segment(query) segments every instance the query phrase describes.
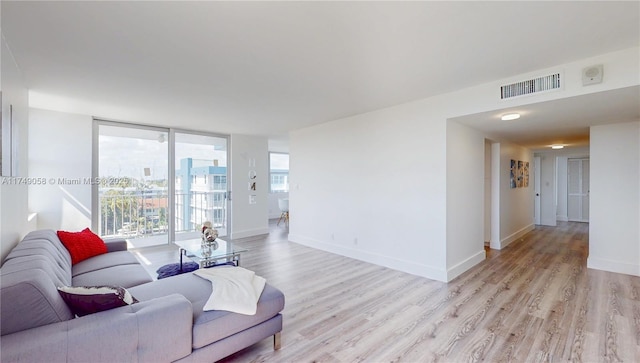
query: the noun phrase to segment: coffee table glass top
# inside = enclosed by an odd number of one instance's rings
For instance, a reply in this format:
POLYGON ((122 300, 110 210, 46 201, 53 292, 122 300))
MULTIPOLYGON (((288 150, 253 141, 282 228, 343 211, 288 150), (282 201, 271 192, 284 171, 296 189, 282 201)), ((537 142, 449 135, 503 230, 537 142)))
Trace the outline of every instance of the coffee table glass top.
POLYGON ((246 249, 240 248, 232 243, 218 238, 211 248, 203 248, 201 239, 193 239, 174 242, 177 246, 186 251, 186 256, 192 258, 193 257, 204 260, 215 260, 234 256, 247 251, 246 249))

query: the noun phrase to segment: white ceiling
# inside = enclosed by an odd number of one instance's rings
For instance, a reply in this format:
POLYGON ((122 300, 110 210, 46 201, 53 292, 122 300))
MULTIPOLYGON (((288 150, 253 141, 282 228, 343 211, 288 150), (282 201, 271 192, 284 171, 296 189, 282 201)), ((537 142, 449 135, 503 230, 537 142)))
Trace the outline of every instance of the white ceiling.
MULTIPOLYGON (((1 2, 2 32, 24 76, 35 105, 118 120, 227 133, 259 134, 277 139, 291 130, 373 110, 634 46, 640 45, 640 2, 630 2, 70 2, 1 2)), ((545 126, 527 134, 531 143, 542 144, 545 136, 561 133, 556 124, 565 126, 568 136, 586 127, 582 121, 592 113, 580 113, 585 104, 594 113, 617 111, 607 102, 593 102, 587 97, 540 104, 527 112, 545 118, 545 126)), ((504 125, 478 121, 490 114, 460 120, 491 132, 516 138, 530 130, 525 123, 504 125)), ((638 110, 628 110, 628 103, 622 116, 638 116, 638 110)), ((637 96, 637 89, 624 96, 637 96)))
POLYGON ((634 86, 625 88, 550 101, 535 104, 459 117, 449 119, 486 132, 494 140, 508 140, 514 143, 536 150, 548 149, 552 145, 561 145, 572 148, 587 146, 589 142, 589 126, 615 123, 628 122, 640 120, 640 87, 634 86), (502 121, 501 116, 508 113, 519 113, 521 118, 510 121, 502 121))

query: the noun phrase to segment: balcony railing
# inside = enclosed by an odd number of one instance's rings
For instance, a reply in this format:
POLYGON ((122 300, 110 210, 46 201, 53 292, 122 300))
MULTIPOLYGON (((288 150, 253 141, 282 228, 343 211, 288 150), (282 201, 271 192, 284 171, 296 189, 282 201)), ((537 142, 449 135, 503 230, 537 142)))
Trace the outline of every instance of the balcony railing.
MULTIPOLYGON (((166 190, 136 190, 110 189, 100 191, 100 234, 104 236, 116 236, 129 238, 141 238, 168 233, 168 194, 166 190)), ((227 224, 227 207, 226 192, 218 191, 203 192, 193 191, 186 193, 176 193, 174 213, 176 232, 189 232, 198 230, 204 221, 211 221, 215 228, 225 228, 227 224)))

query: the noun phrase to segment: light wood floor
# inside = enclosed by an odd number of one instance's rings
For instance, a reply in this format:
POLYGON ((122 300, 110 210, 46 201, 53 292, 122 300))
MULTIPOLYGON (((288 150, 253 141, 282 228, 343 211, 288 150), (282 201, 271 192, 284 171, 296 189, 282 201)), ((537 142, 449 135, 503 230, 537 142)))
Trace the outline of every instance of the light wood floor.
MULTIPOLYGON (((563 223, 556 227, 540 227, 502 251, 489 250, 487 259, 452 282, 446 284, 309 248, 287 241, 285 228, 273 226, 270 237, 235 241, 251 250, 242 256, 242 266, 255 271, 284 292, 286 299, 281 351, 273 351, 271 339, 267 339, 227 358, 225 362, 428 362, 536 362, 540 361, 605 362, 640 362, 640 278, 585 268, 588 249, 588 224, 563 223)), ((177 251, 163 247, 143 250, 141 255, 151 262, 150 271, 166 263, 177 261, 177 251)))

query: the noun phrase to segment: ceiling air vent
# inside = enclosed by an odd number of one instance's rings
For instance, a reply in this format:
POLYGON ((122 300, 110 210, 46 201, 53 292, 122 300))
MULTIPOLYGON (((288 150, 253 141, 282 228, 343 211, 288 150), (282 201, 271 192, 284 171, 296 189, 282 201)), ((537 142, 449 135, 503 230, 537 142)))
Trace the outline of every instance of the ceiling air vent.
POLYGON ((501 86, 500 90, 501 92, 501 99, 506 99, 519 96, 557 89, 560 89, 561 84, 560 81, 560 73, 550 75, 536 78, 507 85, 501 86))

